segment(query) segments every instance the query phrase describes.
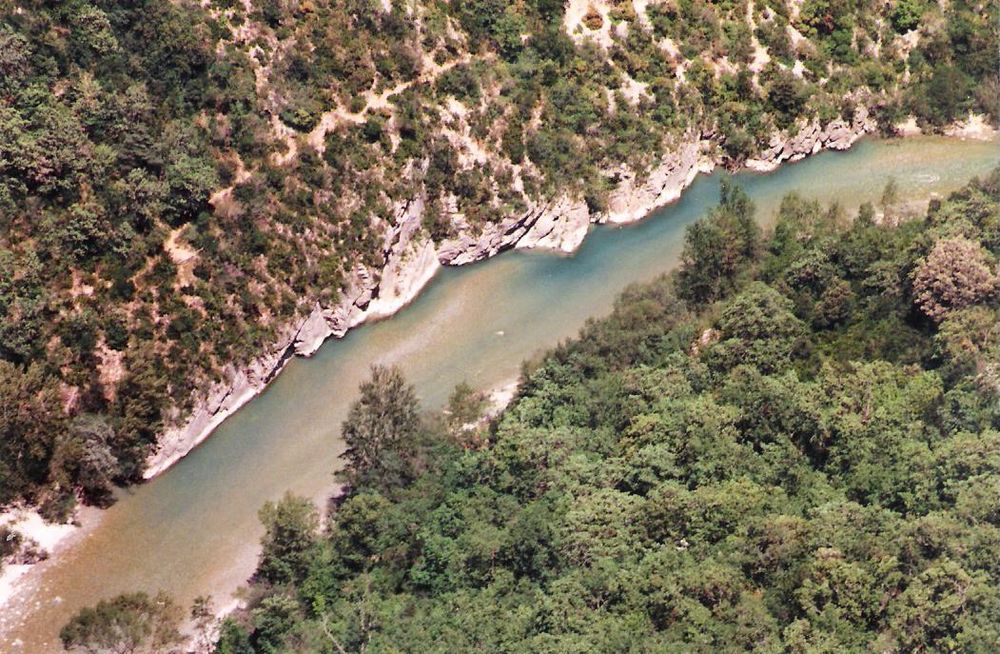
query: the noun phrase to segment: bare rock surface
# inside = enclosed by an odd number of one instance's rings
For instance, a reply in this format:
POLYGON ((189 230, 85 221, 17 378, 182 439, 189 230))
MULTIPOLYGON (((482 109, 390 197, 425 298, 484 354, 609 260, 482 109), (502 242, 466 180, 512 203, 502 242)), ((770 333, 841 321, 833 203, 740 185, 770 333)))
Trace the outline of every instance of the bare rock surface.
POLYGON ((874 132, 877 126, 874 120, 864 106, 859 106, 850 122, 840 118, 835 119, 824 126, 815 120, 800 126, 797 133, 783 138, 780 134, 773 136, 768 147, 757 157, 749 160, 744 164, 747 168, 760 172, 773 171, 785 161, 798 161, 823 149, 845 150, 865 134, 874 132))

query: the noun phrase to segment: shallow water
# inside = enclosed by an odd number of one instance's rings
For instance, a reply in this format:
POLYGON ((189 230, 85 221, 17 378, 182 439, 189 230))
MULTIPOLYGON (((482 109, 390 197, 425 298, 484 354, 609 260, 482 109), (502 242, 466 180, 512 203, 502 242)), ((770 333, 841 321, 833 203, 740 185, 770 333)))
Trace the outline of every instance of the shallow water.
MULTIPOLYGON (((371 363, 395 363, 402 367, 428 409, 440 406, 456 383, 464 380, 479 388, 493 388, 516 377, 524 360, 575 334, 588 317, 606 313, 623 287, 669 270, 678 261, 684 228, 717 202, 720 173, 700 177, 677 203, 658 211, 641 224, 622 228, 596 227, 574 257, 516 251, 477 265, 443 270, 413 304, 391 319, 355 330, 342 340, 327 342, 311 360, 294 360, 266 392, 222 425, 202 446, 154 481, 128 491, 83 537, 54 560, 36 565, 21 596, 4 609, 6 621, 20 623, 0 640, 0 651, 42 653, 58 650, 58 629, 78 607, 127 590, 165 590, 186 604, 197 595, 212 593, 220 606, 254 569, 260 532, 257 508, 289 490, 322 500, 329 491, 342 447, 337 432, 371 363)), ((837 200, 852 214, 863 201, 877 200, 890 176, 896 179, 902 198, 942 195, 1000 164, 1000 143, 920 137, 895 141, 864 140, 846 153, 823 153, 766 175, 740 174, 735 177, 757 203, 759 219, 769 223, 782 196, 793 190, 825 202, 837 200)))

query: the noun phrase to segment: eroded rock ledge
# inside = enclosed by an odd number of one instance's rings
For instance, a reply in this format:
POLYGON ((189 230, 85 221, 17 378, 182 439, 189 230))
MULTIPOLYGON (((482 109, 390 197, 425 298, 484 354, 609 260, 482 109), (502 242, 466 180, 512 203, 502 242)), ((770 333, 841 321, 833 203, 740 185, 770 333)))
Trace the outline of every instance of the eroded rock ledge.
MULTIPOLYGON (((424 208, 423 198, 416 198, 397 207, 393 224, 383 242, 386 265, 376 272, 357 265, 340 301, 331 307, 316 305, 306 318, 288 327, 272 347, 247 366, 226 369, 224 382, 213 385, 203 397, 195 399, 195 407, 184 421, 163 433, 158 450, 148 459, 145 478, 157 476, 191 451, 228 417, 262 391, 293 356, 311 356, 329 336, 343 337, 350 329, 370 320, 391 316, 415 298, 442 265, 462 265, 482 260, 512 248, 537 248, 571 253, 580 246, 593 222, 623 224, 640 220, 656 209, 677 199, 699 173, 709 173, 722 162, 712 141, 693 133, 646 175, 641 177, 625 167, 612 171, 620 181, 609 199, 608 212, 591 215, 583 200, 564 196, 552 201, 532 205, 520 215, 487 226, 478 233, 463 228, 458 236, 435 245, 420 232, 424 208)), ((776 134, 759 158, 748 160, 744 167, 757 171, 772 171, 787 161, 796 161, 825 149, 845 150, 876 125, 862 106, 850 123, 839 118, 822 127, 817 121, 800 126, 794 134, 776 134)))

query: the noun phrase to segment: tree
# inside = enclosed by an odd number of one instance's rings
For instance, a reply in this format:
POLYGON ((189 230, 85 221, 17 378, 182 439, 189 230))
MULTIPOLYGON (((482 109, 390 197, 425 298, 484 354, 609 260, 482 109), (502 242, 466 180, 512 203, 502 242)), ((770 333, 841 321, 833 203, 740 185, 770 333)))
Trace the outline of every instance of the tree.
POLYGON ((832 280, 823 292, 815 307, 812 319, 815 326, 819 328, 827 328, 842 323, 850 317, 854 295, 849 283, 841 279, 832 280))
POLYGON ((283 594, 279 594, 264 598, 252 612, 255 629, 254 640, 256 651, 266 654, 277 654, 284 651, 281 647, 282 641, 287 633, 294 629, 296 624, 301 620, 298 602, 293 598, 283 594))
POLYGON ((925 8, 924 3, 919 0, 897 0, 890 14, 890 20, 895 31, 902 34, 914 29, 919 26, 920 19, 925 8))
POLYGON ((208 206, 209 195, 219 184, 218 176, 214 166, 206 157, 191 157, 182 153, 166 170, 166 182, 169 195, 166 204, 167 213, 175 225, 195 217, 208 206))
POLYGON ((56 443, 65 426, 56 386, 38 363, 24 368, 0 360, 0 505, 33 494, 49 480, 50 464, 56 443))
POLYGON ((977 375, 986 370, 990 362, 998 360, 996 348, 1000 345, 1000 327, 996 320, 996 311, 986 307, 976 306, 952 312, 940 324, 935 339, 938 353, 944 360, 948 369, 957 374, 977 375))
POLYGON ((915 302, 922 312, 936 322, 940 322, 952 312, 984 301, 994 297, 1000 286, 994 263, 979 243, 962 237, 937 240, 928 256, 919 261, 912 275, 915 302))
POLYGON ((146 233, 163 211, 164 203, 168 190, 167 185, 162 181, 153 177, 146 171, 140 168, 133 168, 125 178, 116 181, 114 188, 119 211, 123 217, 127 217, 134 228, 140 233, 146 233))
POLYGON ((265 528, 265 534, 262 540, 262 549, 256 577, 273 584, 281 584, 299 582, 304 578, 308 570, 310 551, 316 542, 318 526, 318 512, 310 500, 287 493, 278 503, 268 502, 260 509, 259 517, 265 528))
POLYGON ((59 441, 52 461, 53 475, 63 472, 68 475, 68 482, 81 490, 85 499, 90 503, 106 506, 114 500, 111 494, 114 478, 118 470, 118 462, 112 450, 115 434, 106 417, 92 414, 82 414, 71 421, 65 437, 59 441))
POLYGON ((920 88, 914 91, 914 110, 917 115, 933 125, 942 126, 954 121, 968 110, 968 104, 973 86, 972 79, 956 66, 942 63, 935 66, 929 80, 920 88))
POLYGON ((397 367, 372 366, 371 379, 361 384, 361 396, 351 407, 342 428, 342 435, 347 446, 345 457, 348 463, 340 476, 355 488, 365 485, 383 486, 397 483, 410 477, 419 428, 418 402, 413 387, 409 386, 397 367))
POLYGON ((790 363, 799 341, 807 331, 801 321, 793 314, 791 301, 771 288, 759 282, 753 282, 745 290, 727 303, 718 321, 723 340, 710 350, 710 359, 720 361, 724 367, 733 367, 740 364, 750 364, 766 372, 780 370, 790 363))
POLYGON ((778 115, 778 122, 780 127, 789 127, 801 113, 808 98, 808 93, 802 82, 790 71, 783 69, 774 69, 773 78, 767 90, 767 97, 770 104, 776 111, 778 115))
POLYGON ((214 650, 215 654, 254 654, 254 649, 250 640, 250 637, 246 628, 231 618, 226 618, 222 623, 219 630, 219 638, 214 650))
POLYGON ((901 651, 960 651, 966 649, 963 645, 962 631, 968 624, 967 615, 984 609, 976 604, 982 601, 983 590, 977 580, 957 563, 944 558, 940 563, 928 568, 913 581, 902 595, 889 606, 891 628, 901 651))
POLYGON ((754 205, 745 192, 730 180, 726 179, 722 181, 720 205, 706 217, 687 228, 681 260, 681 267, 677 277, 677 291, 679 296, 690 304, 697 305, 713 302, 732 289, 737 273, 758 253, 760 232, 754 218, 754 205))
POLYGON ((161 592, 151 598, 145 593, 123 594, 109 600, 102 600, 94 607, 87 607, 78 612, 61 630, 60 637, 65 648, 71 652, 83 652, 87 654, 164 654, 180 651, 175 647, 183 641, 178 628, 181 617, 180 609, 168 596, 161 592))
POLYGON ((448 428, 458 443, 469 449, 474 449, 482 445, 482 440, 478 434, 484 415, 489 403, 485 395, 474 389, 465 382, 460 382, 454 389, 449 398, 446 412, 448 428))
POLYGON ((84 62, 90 64, 94 59, 107 58, 119 51, 119 46, 107 15, 101 9, 85 3, 73 17, 72 39, 76 48, 76 55, 84 62))
POLYGON ((899 201, 899 190, 898 185, 894 177, 890 177, 883 190, 880 200, 880 204, 883 210, 884 220, 888 223, 893 217, 894 210, 899 201))

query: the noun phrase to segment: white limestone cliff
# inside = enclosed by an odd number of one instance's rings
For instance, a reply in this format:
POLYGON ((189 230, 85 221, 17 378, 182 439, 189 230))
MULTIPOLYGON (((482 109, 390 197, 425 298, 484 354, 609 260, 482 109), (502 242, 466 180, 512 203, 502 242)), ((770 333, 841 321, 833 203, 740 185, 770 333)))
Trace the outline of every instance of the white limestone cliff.
POLYGON ((798 161, 823 149, 846 150, 865 134, 875 131, 877 125, 865 107, 859 106, 856 111, 851 122, 839 117, 823 127, 817 119, 800 126, 796 134, 789 137, 773 136, 768 147, 756 158, 748 160, 744 165, 749 169, 760 172, 773 171, 786 161, 798 161))

